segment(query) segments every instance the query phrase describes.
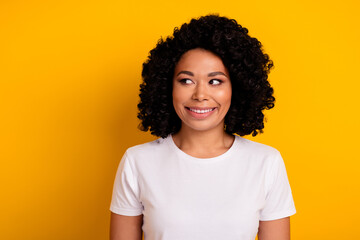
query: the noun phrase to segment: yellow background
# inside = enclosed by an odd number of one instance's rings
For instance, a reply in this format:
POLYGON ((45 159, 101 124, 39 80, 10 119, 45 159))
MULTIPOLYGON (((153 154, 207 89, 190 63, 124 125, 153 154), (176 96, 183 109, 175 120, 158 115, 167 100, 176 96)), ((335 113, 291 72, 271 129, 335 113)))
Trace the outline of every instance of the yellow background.
POLYGON ((358 14, 360 4, 357 0, 329 1, 298 0, 220 1, 110 1, 37 1, 3 0, 0 4, 0 186, 0 239, 68 240, 77 239, 107 239, 109 232, 109 208, 113 181, 118 162, 127 147, 154 139, 150 134, 137 131, 138 121, 136 117, 142 63, 159 38, 171 34, 174 27, 201 15, 215 13, 234 18, 263 43, 265 50, 274 61, 275 67, 270 76, 277 100, 275 109, 266 112, 267 120, 264 134, 250 139, 270 145, 280 150, 285 161, 297 211, 291 219, 292 239, 319 240, 356 239, 359 212, 359 109, 360 19, 358 14))

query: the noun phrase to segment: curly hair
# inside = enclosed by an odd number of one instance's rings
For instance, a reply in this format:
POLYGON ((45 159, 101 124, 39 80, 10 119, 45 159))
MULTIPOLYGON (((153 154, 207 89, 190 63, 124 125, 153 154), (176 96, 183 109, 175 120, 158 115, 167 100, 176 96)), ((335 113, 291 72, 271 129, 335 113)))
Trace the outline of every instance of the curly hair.
POLYGON ((249 36, 247 29, 238 24, 236 20, 216 15, 207 15, 183 24, 180 29, 176 27, 172 36, 159 40, 155 48, 150 51, 148 58, 143 64, 142 76, 144 81, 140 84, 140 100, 138 117, 141 121, 139 128, 143 131, 150 130, 151 134, 164 138, 179 131, 181 127, 181 121, 174 109, 172 102, 172 80, 176 64, 184 53, 191 49, 200 48, 210 51, 220 57, 228 70, 232 86, 232 96, 230 109, 225 117, 225 131, 230 134, 237 134, 242 136, 251 134, 255 136, 259 133, 263 133, 264 123, 263 109, 273 109, 275 100, 273 93, 273 89, 268 81, 268 74, 273 65, 267 54, 263 53, 262 44, 255 38, 249 36))

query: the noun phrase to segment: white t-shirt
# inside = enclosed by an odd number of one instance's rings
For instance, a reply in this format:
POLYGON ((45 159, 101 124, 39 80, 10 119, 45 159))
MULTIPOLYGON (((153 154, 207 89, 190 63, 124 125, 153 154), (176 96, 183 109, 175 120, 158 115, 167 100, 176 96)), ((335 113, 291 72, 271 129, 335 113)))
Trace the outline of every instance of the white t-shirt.
POLYGON ((180 150, 169 135, 169 137, 129 148, 124 155, 119 165, 115 179, 110 210, 117 214, 131 216, 143 215, 143 228, 145 240, 254 240, 258 230, 259 221, 273 220, 282 218, 292 215, 296 212, 284 163, 279 151, 272 147, 236 136, 233 144, 229 150, 222 155, 212 158, 196 158, 189 155, 180 150))

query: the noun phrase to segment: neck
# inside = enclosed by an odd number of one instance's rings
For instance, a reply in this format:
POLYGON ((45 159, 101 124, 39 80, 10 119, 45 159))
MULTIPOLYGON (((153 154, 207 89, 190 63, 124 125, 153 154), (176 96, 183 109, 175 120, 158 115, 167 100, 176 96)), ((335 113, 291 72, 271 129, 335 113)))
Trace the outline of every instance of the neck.
POLYGON ((232 145, 235 137, 227 133, 223 129, 223 127, 206 131, 197 131, 183 126, 178 133, 174 134, 173 137, 174 142, 180 149, 186 153, 195 157, 214 157, 220 155, 228 150, 232 145))

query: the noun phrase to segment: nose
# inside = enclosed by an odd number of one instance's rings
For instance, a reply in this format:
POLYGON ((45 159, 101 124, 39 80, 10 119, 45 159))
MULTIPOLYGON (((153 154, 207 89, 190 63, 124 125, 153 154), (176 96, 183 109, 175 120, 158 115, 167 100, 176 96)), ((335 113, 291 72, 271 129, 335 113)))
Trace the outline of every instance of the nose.
POLYGON ((201 82, 199 82, 196 86, 193 93, 192 98, 194 100, 201 101, 208 100, 209 96, 208 95, 208 90, 205 84, 201 82))

